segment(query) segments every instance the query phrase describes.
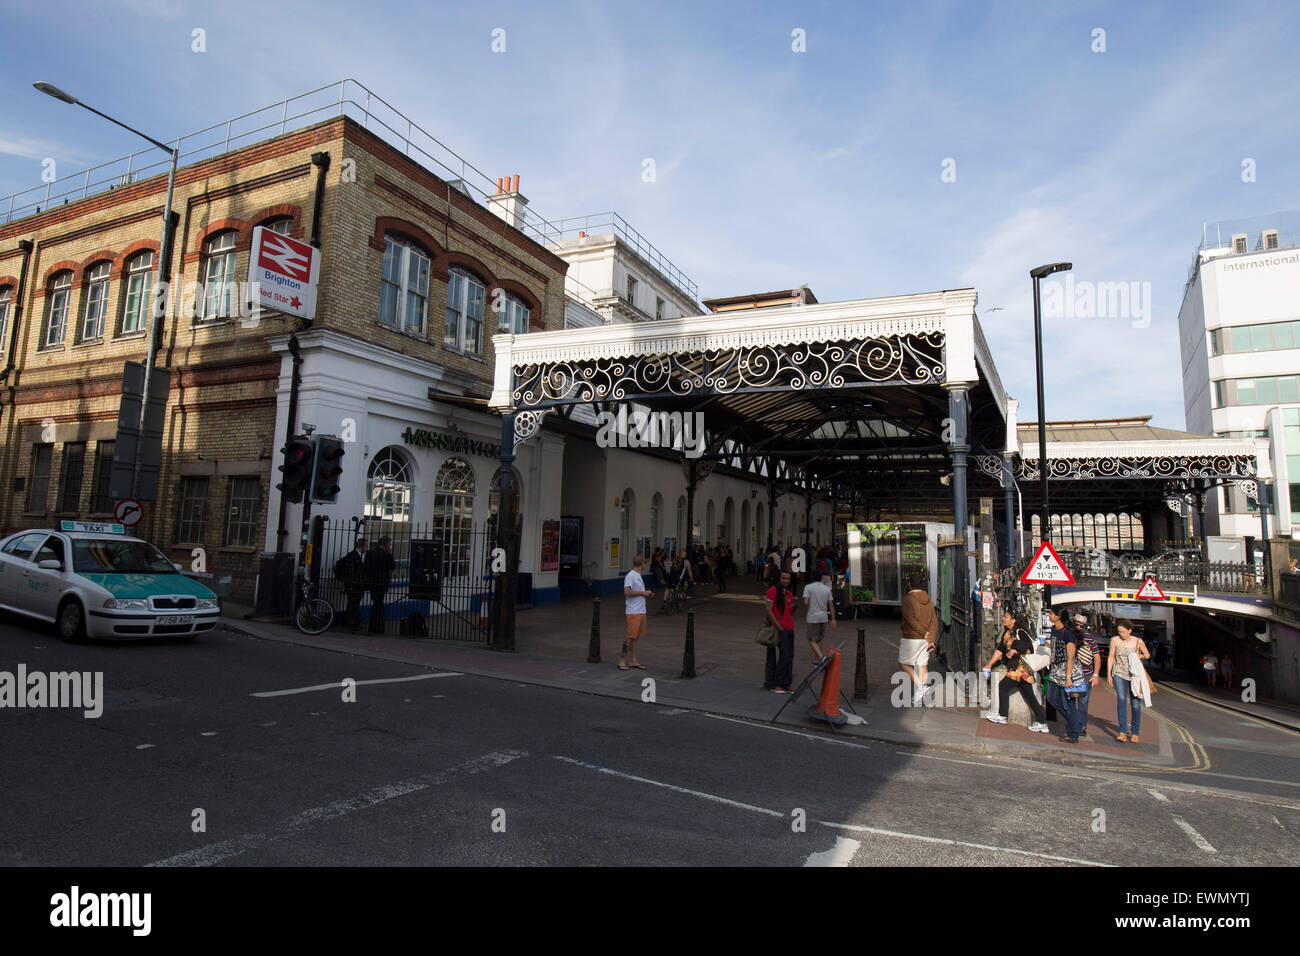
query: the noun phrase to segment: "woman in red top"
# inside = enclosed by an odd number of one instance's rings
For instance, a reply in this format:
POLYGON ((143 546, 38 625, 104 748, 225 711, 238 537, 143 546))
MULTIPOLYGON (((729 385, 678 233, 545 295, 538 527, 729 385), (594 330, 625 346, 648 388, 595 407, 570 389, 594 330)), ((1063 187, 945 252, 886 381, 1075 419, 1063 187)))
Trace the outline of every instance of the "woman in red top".
POLYGON ((774 679, 776 686, 772 689, 777 693, 792 693, 794 633, 793 612, 795 601, 794 595, 789 589, 791 576, 789 572, 781 572, 778 585, 769 588, 766 597, 768 622, 778 630, 778 656, 774 679))

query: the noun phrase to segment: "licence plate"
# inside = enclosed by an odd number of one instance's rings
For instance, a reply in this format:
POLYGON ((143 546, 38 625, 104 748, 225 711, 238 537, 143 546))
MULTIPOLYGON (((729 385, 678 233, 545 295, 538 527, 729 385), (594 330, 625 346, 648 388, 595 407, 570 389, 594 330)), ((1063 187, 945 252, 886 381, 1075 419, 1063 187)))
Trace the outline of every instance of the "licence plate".
POLYGON ((193 615, 175 615, 173 616, 164 616, 157 619, 156 623, 161 626, 167 626, 192 625, 194 620, 193 615))

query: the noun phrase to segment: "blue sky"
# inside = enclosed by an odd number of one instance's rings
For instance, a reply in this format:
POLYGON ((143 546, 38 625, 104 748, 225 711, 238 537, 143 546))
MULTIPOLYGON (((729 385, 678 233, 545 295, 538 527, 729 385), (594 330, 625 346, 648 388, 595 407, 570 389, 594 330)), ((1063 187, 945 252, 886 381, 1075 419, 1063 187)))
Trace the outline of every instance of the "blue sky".
POLYGON ((1176 314, 1202 223, 1299 208, 1295 40, 1300 34, 1300 4, 791 3, 224 3, 136 0, 85 5, 51 2, 6 6, 0 18, 0 196, 39 184, 42 158, 55 157, 60 175, 134 151, 135 138, 85 112, 39 95, 29 84, 42 78, 164 140, 348 76, 363 82, 492 177, 516 172, 533 209, 550 219, 616 209, 698 284, 704 298, 809 284, 822 301, 972 286, 979 292, 979 313, 1006 389, 1022 401, 1022 421, 1035 418, 1030 267, 1057 260, 1073 261, 1075 281, 1151 283, 1151 323, 1142 329, 1130 318, 1049 318, 1045 323, 1048 418, 1151 414, 1165 427, 1184 427, 1176 314), (494 28, 505 29, 506 52, 491 52, 494 28), (206 53, 192 52, 193 29, 205 30, 206 53), (794 29, 806 31, 806 53, 791 50, 794 29), (1245 158, 1255 160, 1256 182, 1241 181, 1245 158), (642 181, 645 158, 655 160, 656 181, 642 181), (1105 53, 1092 52, 1097 28, 1105 30, 1105 53), (942 181, 946 159, 955 161, 956 181, 942 181))

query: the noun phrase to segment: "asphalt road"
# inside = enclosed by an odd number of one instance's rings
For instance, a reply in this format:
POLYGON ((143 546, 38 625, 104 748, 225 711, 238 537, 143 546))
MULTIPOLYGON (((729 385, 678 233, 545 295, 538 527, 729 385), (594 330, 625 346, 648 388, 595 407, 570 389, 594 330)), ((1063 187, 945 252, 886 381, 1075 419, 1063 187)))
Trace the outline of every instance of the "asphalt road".
POLYGON ((0 806, 0 864, 9 865, 810 865, 1028 865, 1066 862, 1140 866, 1294 864, 1300 856, 1300 809, 1295 735, 1213 714, 1218 734, 1199 736, 1208 707, 1186 701, 1166 705, 1208 756, 1207 772, 1135 773, 1041 760, 990 759, 876 742, 861 743, 685 711, 485 678, 441 673, 218 631, 191 644, 64 645, 48 632, 0 619, 0 669, 103 671, 104 715, 89 720, 78 710, 0 709, 6 798, 0 806), (357 680, 354 702, 344 701, 343 679, 357 680))

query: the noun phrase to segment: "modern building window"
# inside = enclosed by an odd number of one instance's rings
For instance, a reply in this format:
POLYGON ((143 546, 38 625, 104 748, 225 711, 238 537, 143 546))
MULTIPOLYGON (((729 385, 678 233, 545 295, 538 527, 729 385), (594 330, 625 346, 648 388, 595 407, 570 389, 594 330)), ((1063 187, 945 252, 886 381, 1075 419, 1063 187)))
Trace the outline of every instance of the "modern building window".
POLYGON ((129 260, 126 267, 125 289, 120 334, 144 332, 149 315, 155 258, 153 251, 144 251, 136 255, 129 260))
POLYGON ((202 319, 214 319, 228 317, 237 311, 237 289, 235 276, 237 233, 233 230, 223 232, 207 240, 204 246, 204 263, 202 272, 203 290, 203 300, 202 319))
POLYGON ((387 446, 374 456, 368 470, 365 516, 370 519, 403 524, 410 523, 412 516, 412 502, 414 494, 413 469, 405 453, 395 446, 387 446))
POLYGON ((499 331, 504 333, 525 334, 529 331, 529 327, 531 310, 523 300, 514 294, 506 293, 504 297, 504 306, 500 315, 498 327, 499 331))
POLYGON ((47 507, 48 486, 50 477, 53 451, 53 445, 49 444, 34 445, 29 482, 27 508, 28 512, 44 512, 47 507))
POLYGON ((1289 349, 1300 347, 1300 320, 1289 320, 1282 322, 1267 323, 1211 330, 1212 355, 1289 349))
POLYGON ((262 505, 262 487, 260 478, 256 476, 240 476, 230 478, 228 486, 227 509, 227 521, 225 544, 230 547, 251 547, 255 544, 257 527, 262 505))
POLYGON ((7 286, 0 289, 0 356, 5 353, 7 340, 6 334, 9 318, 12 310, 13 294, 13 288, 7 286))
POLYGON ((64 443, 59 486, 59 497, 57 511, 65 513, 77 513, 80 508, 80 501, 84 472, 86 444, 82 442, 64 443))
POLYGON ((656 321, 664 319, 664 312, 665 302, 662 298, 656 297, 655 317, 656 321))
POLYGON ((385 235, 386 244, 382 267, 379 321, 408 333, 422 336, 426 335, 428 289, 431 270, 431 261, 428 255, 418 247, 397 235, 385 235))
POLYGON ((1210 353, 1212 357, 1221 354, 1220 330, 1214 329, 1209 331, 1210 353))
POLYGON ((1280 403, 1300 402, 1300 376, 1285 376, 1283 377, 1265 377, 1250 379, 1237 379, 1232 383, 1235 387, 1235 405, 1274 405, 1280 403))
POLYGON ((103 337, 104 323, 109 297, 111 262, 103 261, 90 266, 86 271, 82 321, 78 337, 79 342, 99 340, 103 337))
POLYGON ((209 479, 205 477, 186 477, 181 479, 179 494, 175 537, 178 544, 203 544, 205 532, 209 479))
POLYGON ((487 288, 484 283, 466 270, 457 267, 450 270, 444 339, 444 345, 448 348, 473 354, 480 354, 482 346, 482 331, 487 288))
POLYGON ((103 514, 111 512, 114 502, 110 494, 110 483, 115 445, 115 441, 98 441, 96 448, 96 457, 94 479, 94 495, 91 511, 96 514, 103 514))
POLYGON ((1262 235, 1262 245, 1265 250, 1271 250, 1279 248, 1279 233, 1275 230, 1265 231, 1262 235))
POLYGON ((47 313, 44 338, 41 347, 48 348, 63 345, 71 295, 72 274, 69 270, 57 274, 51 279, 47 304, 47 313))
POLYGON ((630 305, 635 305, 636 291, 638 283, 636 278, 629 274, 626 276, 626 302, 630 305))
POLYGON ((442 541, 446 576, 455 578, 468 576, 470 569, 470 557, 475 489, 475 480, 472 466, 462 458, 448 458, 440 468, 435 479, 433 502, 433 530, 435 537, 442 541))

